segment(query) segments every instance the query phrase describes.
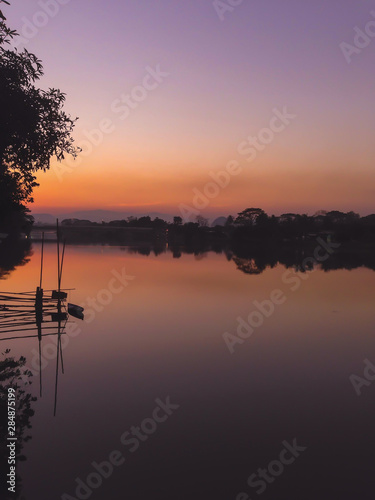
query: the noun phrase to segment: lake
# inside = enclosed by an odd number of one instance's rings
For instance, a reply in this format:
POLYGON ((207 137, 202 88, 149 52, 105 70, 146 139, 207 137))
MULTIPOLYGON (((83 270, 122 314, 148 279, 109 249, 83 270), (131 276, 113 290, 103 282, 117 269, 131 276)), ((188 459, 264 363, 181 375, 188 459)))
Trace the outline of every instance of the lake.
MULTIPOLYGON (((3 341, 1 350, 12 349, 6 356, 26 358, 25 366, 34 373, 31 386, 21 387, 37 399, 30 404, 35 413, 30 418, 29 440, 24 442, 22 453, 27 459, 17 463, 18 482, 23 481, 20 497, 26 500, 83 499, 113 500, 124 499, 186 499, 245 500, 257 498, 283 499, 373 499, 375 454, 373 444, 375 377, 375 272, 368 268, 324 270, 316 266, 313 271, 304 273, 276 262, 259 269, 256 262, 224 253, 144 252, 127 247, 67 245, 61 287, 68 289, 68 301, 85 307, 84 321, 71 317, 62 338, 64 374, 59 370, 56 417, 54 411, 57 336, 43 337, 41 345, 43 394, 39 394, 38 338, 3 341)), ((0 283, 1 292, 34 291, 39 282, 41 245, 34 243, 27 262, 4 275, 0 283)), ((45 247, 43 287, 47 290, 57 288, 56 246, 48 243, 45 247)))

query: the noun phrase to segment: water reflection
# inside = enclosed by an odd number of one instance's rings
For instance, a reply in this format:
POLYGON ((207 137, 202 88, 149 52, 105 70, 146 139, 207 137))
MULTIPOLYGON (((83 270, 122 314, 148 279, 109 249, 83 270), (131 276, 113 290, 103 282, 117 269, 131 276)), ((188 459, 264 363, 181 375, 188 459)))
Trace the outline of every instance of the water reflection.
POLYGON ((25 443, 31 439, 30 430, 32 426, 31 419, 34 414, 33 403, 38 399, 32 395, 29 390, 32 375, 31 371, 25 368, 26 358, 21 356, 18 359, 10 355, 11 349, 7 349, 1 353, 0 368, 0 412, 1 416, 0 421, 0 468, 3 476, 0 482, 0 498, 19 498, 22 490, 22 479, 17 470, 16 481, 16 493, 9 495, 8 486, 7 481, 4 480, 5 475, 5 471, 9 471, 8 459, 9 453, 7 445, 10 442, 7 440, 8 434, 8 414, 7 410, 8 400, 8 388, 13 387, 16 391, 15 407, 14 408, 16 416, 16 463, 26 460, 23 450, 25 443))
POLYGON ((8 238, 4 240, 0 240, 0 280, 7 279, 12 272, 18 267, 26 265, 30 260, 33 254, 32 251, 32 243, 28 240, 13 240, 8 238))
MULTIPOLYGON (((20 466, 28 500, 60 498, 65 491, 75 497, 75 477, 86 479, 93 461, 102 462, 113 449, 120 447, 119 436, 149 415, 155 398, 170 395, 172 401, 181 405, 181 412, 135 454, 92 497, 116 500, 122 495, 131 498, 197 498, 235 499, 241 490, 254 497, 246 482, 249 475, 278 457, 282 440, 294 440, 309 448, 299 461, 268 488, 265 498, 291 499, 346 498, 345 491, 354 498, 366 498, 370 481, 371 443, 368 438, 373 427, 372 386, 358 399, 349 381, 350 373, 360 373, 363 357, 374 358, 373 325, 374 273, 364 269, 353 272, 323 272, 323 268, 348 269, 365 261, 362 250, 348 259, 348 248, 335 250, 327 261, 315 264, 320 270, 312 275, 296 293, 289 293, 286 303, 231 356, 222 339, 223 331, 235 334, 239 316, 246 318, 252 310, 254 298, 262 302, 276 286, 289 291, 281 280, 286 267, 293 269, 303 266, 304 260, 314 254, 315 243, 278 249, 253 248, 248 250, 192 246, 136 244, 131 247, 99 246, 69 246, 65 272, 66 282, 78 287, 71 297, 79 304, 97 297, 113 277, 112 271, 134 275, 135 279, 90 321, 82 322, 81 334, 70 341, 73 347, 64 352, 68 375, 60 386, 58 418, 52 419, 53 396, 48 391, 48 380, 54 383, 56 358, 43 372, 43 398, 34 403, 33 438, 27 448, 27 467, 20 466), (342 471, 350 466, 353 470, 344 478, 342 471)), ((33 289, 39 274, 39 244, 29 265, 13 273, 6 283, 7 291, 19 292, 22 288, 33 289)), ((27 357, 37 342, 35 338, 13 341, 12 346, 27 357)), ((55 246, 48 245, 46 262, 55 268, 55 246)), ((46 271, 46 281, 55 282, 46 271)))
MULTIPOLYGON (((10 341, 34 338, 38 340, 39 352, 39 393, 41 398, 43 393, 42 376, 42 342, 44 338, 53 336, 57 338, 55 391, 54 406, 54 415, 56 417, 58 388, 59 365, 61 362, 61 370, 64 374, 63 354, 61 342, 61 336, 65 334, 65 329, 68 319, 68 314, 63 311, 65 304, 61 299, 53 300, 52 294, 41 297, 39 287, 36 292, 32 292, 0 294, 0 342, 5 342, 8 346, 10 341)), ((15 389, 16 439, 16 464, 27 459, 22 453, 24 445, 30 438, 24 431, 31 428, 30 419, 35 413, 31 406, 38 399, 26 390, 31 383, 32 372, 25 368, 26 358, 22 356, 17 360, 8 356, 11 350, 7 349, 1 354, 6 357, 0 361, 0 401, 2 418, 0 423, 1 445, 1 471, 10 470, 7 464, 8 456, 7 439, 8 435, 7 418, 7 397, 9 388, 15 389)), ((11 496, 18 499, 22 489, 22 480, 16 468, 16 495, 11 496)), ((6 498, 7 486, 2 480, 1 498, 6 498)))
MULTIPOLYGON (((17 396, 15 402, 15 412, 17 416, 16 435, 17 440, 16 451, 16 462, 25 461, 26 457, 23 453, 24 444, 30 440, 31 419, 34 414, 33 403, 38 399, 33 396, 29 390, 33 373, 26 368, 26 359, 23 355, 18 358, 11 356, 11 349, 0 350, 1 355, 0 364, 0 468, 3 475, 0 482, 0 497, 5 499, 9 497, 8 485, 5 479, 5 471, 9 471, 8 457, 9 453, 7 445, 8 429, 8 388, 12 387, 16 390, 17 396)), ((17 267, 27 265, 32 255, 31 242, 24 240, 14 240, 8 239, 0 242, 0 280, 6 279, 17 267)), ((33 322, 34 318, 25 315, 22 308, 13 308, 3 295, 0 299, 0 340, 7 340, 2 337, 7 334, 13 335, 13 330, 26 325, 26 330, 33 322)), ((22 479, 17 470, 16 481, 16 493, 12 494, 12 498, 19 498, 22 487, 22 479)))
MULTIPOLYGON (((44 337, 56 337, 56 361, 54 407, 54 415, 56 417, 59 374, 60 370, 64 375, 64 365, 62 343, 62 336, 66 334, 66 327, 70 316, 83 319, 83 309, 67 303, 67 292, 61 289, 61 282, 65 244, 60 261, 60 252, 58 248, 58 290, 43 290, 42 286, 43 268, 43 245, 41 255, 40 286, 36 286, 36 291, 0 292, 0 342, 21 341, 34 338, 38 341, 39 363, 39 396, 43 396, 42 367, 42 345, 44 337)), ((24 445, 30 438, 25 429, 31 429, 30 418, 35 414, 31 404, 38 400, 26 390, 31 383, 32 372, 25 368, 26 359, 23 355, 18 359, 8 356, 10 349, 6 349, 2 354, 3 358, 0 362, 0 391, 1 419, 0 423, 1 439, 0 471, 9 471, 7 439, 8 435, 7 412, 7 400, 9 387, 15 389, 16 439, 16 462, 25 461, 26 457, 22 453, 24 445)), ((32 252, 30 243, 23 240, 6 240, 0 247, 0 277, 5 278, 19 266, 24 266, 29 262, 32 252)), ((12 498, 19 498, 22 490, 22 480, 17 470, 16 485, 16 496, 12 494, 12 498)), ((9 495, 8 486, 2 477, 0 492, 0 497, 5 498, 9 495)))
MULTIPOLYGON (((57 336, 57 349, 56 358, 57 364, 54 413, 56 415, 58 371, 58 366, 61 361, 62 374, 64 372, 63 355, 61 345, 61 336, 65 334, 65 330, 68 320, 68 316, 66 298, 53 298, 58 296, 58 292, 54 291, 46 292, 37 286, 36 292, 28 292, 0 294, 0 342, 33 338, 38 339, 39 357, 40 397, 42 397, 42 358, 41 354, 43 337, 57 336)), ((60 292, 63 296, 66 296, 65 292, 60 292)))

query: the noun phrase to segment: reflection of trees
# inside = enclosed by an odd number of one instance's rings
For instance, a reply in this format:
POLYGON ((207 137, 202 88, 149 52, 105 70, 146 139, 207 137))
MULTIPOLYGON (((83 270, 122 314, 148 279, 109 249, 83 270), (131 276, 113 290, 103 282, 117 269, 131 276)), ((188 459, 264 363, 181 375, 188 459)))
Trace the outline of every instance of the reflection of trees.
MULTIPOLYGON (((16 417, 16 468, 18 463, 27 459, 22 453, 24 445, 31 437, 28 432, 31 427, 30 419, 35 414, 31 404, 37 399, 28 392, 28 388, 31 383, 30 379, 33 375, 29 370, 25 369, 26 358, 22 357, 18 359, 7 356, 11 351, 7 350, 2 354, 3 358, 0 362, 0 444, 1 448, 0 453, 0 468, 2 477, 0 483, 0 498, 8 498, 8 493, 6 479, 6 475, 9 470, 7 441, 8 433, 7 410, 8 388, 13 387, 16 391, 16 405, 15 409, 16 417)), ((21 479, 17 474, 16 483, 16 495, 11 495, 12 498, 19 498, 21 490, 21 479)))
POLYGON ((342 269, 353 270, 361 267, 365 267, 369 269, 375 270, 375 252, 371 248, 367 248, 360 252, 356 251, 355 249, 339 251, 336 255, 328 259, 321 264, 321 268, 326 271, 342 269))
POLYGON ((194 255, 195 259, 199 260, 209 256, 209 251, 225 255, 228 261, 233 260, 238 270, 247 274, 259 275, 268 268, 273 268, 277 265, 282 265, 286 268, 292 268, 300 272, 306 272, 317 266, 325 271, 340 269, 345 269, 349 270, 364 267, 375 270, 375 248, 370 245, 362 245, 361 243, 343 244, 331 254, 327 260, 314 263, 314 252, 319 245, 315 238, 304 242, 273 242, 242 244, 235 242, 231 245, 226 241, 221 242, 216 240, 210 243, 198 241, 184 245, 176 243, 165 244, 133 245, 129 247, 123 247, 122 250, 127 253, 137 253, 147 256, 152 254, 157 255, 170 252, 176 260, 184 254, 194 255))
POLYGON ((312 241, 304 245, 278 245, 273 248, 256 247, 247 252, 243 249, 238 249, 234 253, 233 260, 237 266, 237 269, 247 274, 259 274, 269 267, 271 268, 278 264, 282 265, 286 268, 293 268, 299 272, 305 272, 317 268, 327 271, 342 269, 351 270, 363 267, 375 270, 375 253, 373 247, 358 244, 350 245, 343 245, 330 254, 328 258, 320 263, 314 257, 315 250, 319 246, 317 242, 312 241))
POLYGON ((259 267, 256 262, 254 258, 250 259, 235 257, 233 257, 233 260, 239 270, 247 274, 260 274, 264 271, 265 267, 259 267))
POLYGON ((32 255, 31 244, 29 240, 16 240, 6 239, 0 243, 0 280, 7 278, 10 272, 14 271, 16 267, 26 265, 29 261, 32 255))
POLYGON ((203 260, 207 258, 208 256, 207 252, 198 252, 200 253, 195 253, 194 255, 194 259, 197 261, 203 260))
POLYGON ((173 254, 173 258, 176 259, 177 259, 181 258, 182 254, 181 249, 177 247, 176 249, 176 247, 171 250, 173 254))
POLYGON ((166 245, 158 242, 154 245, 150 243, 148 244, 143 243, 136 245, 132 244, 131 246, 121 246, 121 250, 129 254, 140 254, 146 256, 150 256, 152 252, 156 256, 157 256, 166 252, 166 245))
MULTIPOLYGON (((212 252, 225 255, 228 261, 233 260, 238 270, 247 274, 259 274, 268 268, 274 268, 277 264, 303 272, 310 269, 315 250, 319 245, 315 238, 284 242, 269 240, 264 241, 248 240, 244 241, 219 239, 216 234, 212 233, 208 239, 191 239, 186 243, 181 242, 175 237, 173 241, 167 242, 162 240, 133 242, 129 245, 121 244, 121 250, 128 254, 139 254, 145 257, 171 253, 175 259, 181 258, 183 254, 192 255, 198 260, 207 256, 212 252), (307 263, 303 261, 307 258, 311 259, 307 263)), ((364 267, 375 270, 375 244, 356 242, 344 243, 330 255, 328 259, 316 265, 325 271, 339 269, 353 269, 364 267)), ((0 244, 0 279, 17 266, 26 264, 31 254, 30 245, 27 241, 12 243, 6 241, 0 244)))

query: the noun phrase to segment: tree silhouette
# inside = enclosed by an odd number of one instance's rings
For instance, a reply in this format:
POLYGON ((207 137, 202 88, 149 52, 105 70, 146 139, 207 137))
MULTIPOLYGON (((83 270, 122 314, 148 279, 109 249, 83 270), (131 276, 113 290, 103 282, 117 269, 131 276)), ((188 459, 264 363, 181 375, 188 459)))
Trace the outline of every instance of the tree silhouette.
POLYGON ((225 227, 232 226, 234 222, 234 219, 232 215, 229 215, 226 220, 225 225, 225 227))
POLYGON ((251 226, 256 224, 258 220, 259 217, 263 217, 267 215, 265 213, 262 209, 258 208, 248 208, 238 214, 238 216, 235 221, 238 224, 249 225, 251 226))
POLYGON ((207 227, 208 225, 208 219, 200 215, 199 215, 197 216, 196 217, 196 222, 198 223, 199 227, 207 227))
MULTIPOLYGON (((73 144, 72 133, 76 119, 73 119, 63 111, 65 96, 60 90, 51 88, 46 91, 37 88, 35 84, 43 74, 43 68, 40 60, 25 49, 21 52, 9 48, 10 41, 18 34, 7 27, 5 17, 0 10, 0 178, 0 212, 16 210, 22 211, 23 203, 32 202, 32 190, 37 186, 35 173, 39 170, 47 170, 50 166, 50 159, 55 156, 60 162, 68 154, 76 157, 79 150, 73 144)), ((1 0, 2 3, 9 3, 1 0)))

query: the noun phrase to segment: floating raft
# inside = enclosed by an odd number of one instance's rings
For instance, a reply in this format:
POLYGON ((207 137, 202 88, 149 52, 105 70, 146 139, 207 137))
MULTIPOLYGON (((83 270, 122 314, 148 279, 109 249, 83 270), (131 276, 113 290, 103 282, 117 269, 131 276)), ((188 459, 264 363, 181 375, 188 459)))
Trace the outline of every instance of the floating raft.
POLYGON ((68 318, 66 302, 67 293, 62 291, 58 292, 51 290, 46 293, 38 287, 35 292, 21 292, 17 293, 13 292, 0 292, 0 334, 7 333, 21 333, 29 331, 37 330, 40 336, 43 330, 54 329, 62 322, 66 322, 68 318), (65 294, 65 300, 61 299, 65 294))

